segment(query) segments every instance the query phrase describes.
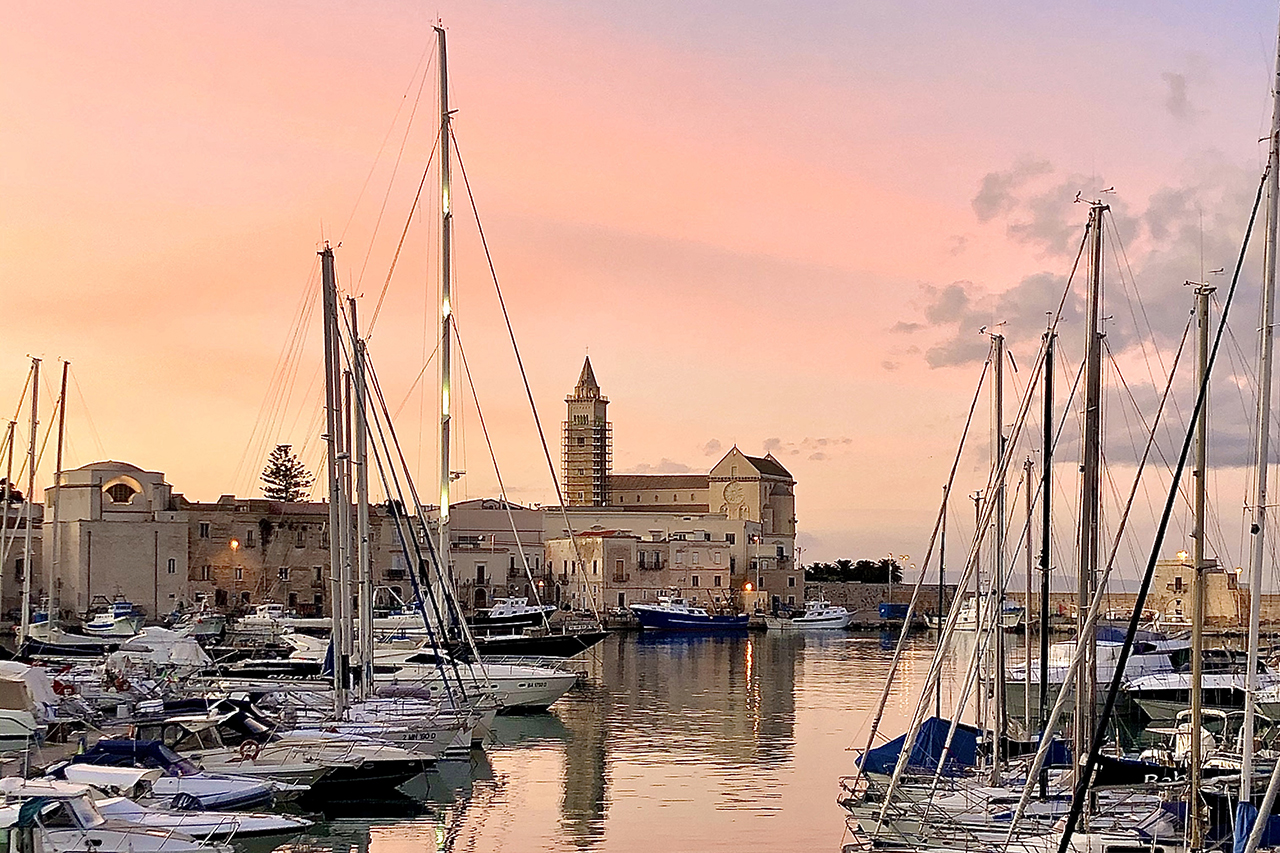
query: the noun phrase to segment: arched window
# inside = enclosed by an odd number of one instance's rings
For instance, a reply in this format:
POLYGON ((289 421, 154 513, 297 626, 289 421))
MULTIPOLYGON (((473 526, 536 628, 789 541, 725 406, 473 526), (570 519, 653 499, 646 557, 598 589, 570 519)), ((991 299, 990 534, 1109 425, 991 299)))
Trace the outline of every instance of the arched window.
POLYGON ((106 492, 113 503, 121 504, 124 503, 129 503, 136 492, 128 483, 120 482, 109 487, 106 492))

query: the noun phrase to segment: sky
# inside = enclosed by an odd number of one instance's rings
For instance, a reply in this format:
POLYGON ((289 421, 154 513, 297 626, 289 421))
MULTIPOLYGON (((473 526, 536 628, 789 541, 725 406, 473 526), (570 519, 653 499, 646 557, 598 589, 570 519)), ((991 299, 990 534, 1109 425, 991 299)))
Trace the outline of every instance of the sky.
MULTIPOLYGON (((553 458, 567 395, 588 352, 611 409, 615 471, 705 471, 733 444, 751 454, 773 453, 795 475, 802 561, 904 554, 920 562, 988 345, 982 326, 1002 329, 1020 369, 1026 371, 1075 260, 1090 197, 1112 205, 1108 335, 1117 366, 1150 414, 1186 321, 1190 281, 1233 269, 1266 153, 1278 15, 1274 4, 903 2, 347 2, 19 3, 10 4, 0 46, 0 280, 8 322, 0 347, 0 411, 17 408, 31 355, 43 358, 41 434, 51 422, 59 358, 70 360, 67 467, 109 457, 158 471, 192 500, 258 493, 258 472, 274 443, 292 443, 309 465, 320 466, 317 248, 333 243, 343 292, 357 296, 374 363, 421 483, 435 480, 434 324, 439 250, 435 22, 447 27, 453 128, 553 458)), ((555 496, 456 162, 456 312, 464 349, 510 497, 533 504, 555 496)), ((1222 548, 1239 552, 1260 260, 1248 255, 1216 426, 1225 438, 1213 458, 1222 548)), ((469 390, 456 417, 457 499, 495 494, 498 486, 469 390)), ((954 494, 983 487, 991 435, 983 402, 954 494)), ((1078 358, 1083 330, 1074 296, 1061 325, 1064 357, 1078 358)), ((1121 482, 1134 436, 1116 405, 1113 468, 1121 482)), ((1075 465, 1067 458, 1059 491, 1069 500, 1075 465)), ((1012 377, 1005 421, 1014 415, 1021 373, 1012 377)), ((41 484, 52 480, 51 448, 38 469, 41 484)), ((970 516, 964 504, 953 511, 958 531, 970 516)))

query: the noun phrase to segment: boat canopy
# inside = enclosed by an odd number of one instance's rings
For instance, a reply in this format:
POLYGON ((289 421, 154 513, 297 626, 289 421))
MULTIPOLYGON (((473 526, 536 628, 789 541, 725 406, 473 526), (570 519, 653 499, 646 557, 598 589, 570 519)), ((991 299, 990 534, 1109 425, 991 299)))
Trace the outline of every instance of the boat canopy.
MULTIPOLYGON (((947 739, 952 721, 932 716, 920 726, 907 766, 909 771, 935 773, 947 739)), ((975 726, 959 723, 952 741, 943 775, 954 775, 977 765, 977 744, 979 731, 975 726)), ((858 765, 863 772, 887 775, 893 773, 906 739, 905 734, 885 744, 869 751, 859 758, 858 765)))

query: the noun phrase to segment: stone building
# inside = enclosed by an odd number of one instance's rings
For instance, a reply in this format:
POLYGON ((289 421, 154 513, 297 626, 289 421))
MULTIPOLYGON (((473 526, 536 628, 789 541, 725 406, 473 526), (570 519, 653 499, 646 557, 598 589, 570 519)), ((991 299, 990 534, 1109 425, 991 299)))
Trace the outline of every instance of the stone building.
MULTIPOLYGON (((693 560, 724 559, 721 582, 743 592, 748 584, 772 603, 795 603, 803 600, 803 573, 795 558, 796 511, 794 478, 774 456, 752 457, 733 447, 707 474, 615 474, 608 453, 591 453, 592 440, 605 447, 610 433, 605 402, 588 358, 572 395, 566 398, 568 416, 564 425, 563 481, 566 485, 570 523, 567 527, 557 513, 548 511, 545 516, 546 541, 562 539, 570 546, 569 534, 613 531, 651 541, 719 543, 713 548, 678 544, 671 552, 671 586, 685 589, 704 582, 704 570, 713 564, 693 560)), ((573 560, 557 555, 550 583, 571 604, 586 596, 584 581, 572 582, 573 560)), ((610 572, 600 577, 600 598, 610 606, 636 592, 625 585, 614 587, 610 572)))
MULTIPOLYGON (((43 560, 53 576, 53 595, 61 617, 85 613, 93 606, 121 597, 133 602, 153 618, 171 611, 187 598, 188 546, 185 518, 177 506, 182 498, 174 495, 163 474, 118 461, 103 461, 62 472, 59 488, 50 487, 45 490, 46 506, 51 507, 56 490, 58 506, 57 554, 52 530, 43 538, 43 560)), ((33 598, 37 603, 48 594, 49 582, 44 571, 32 577, 33 598)))
POLYGON ((44 506, 40 504, 29 504, 24 500, 10 502, 7 515, 0 527, 4 532, 0 564, 0 611, 5 619, 18 617, 23 586, 28 560, 25 554, 25 540, 28 516, 31 524, 31 551, 29 561, 34 572, 32 579, 34 591, 40 591, 45 583, 42 539, 44 506))
MULTIPOLYGON (((486 498, 459 502, 450 507, 451 574, 459 599, 466 609, 487 607, 495 597, 522 596, 532 599, 544 597, 546 587, 543 566, 543 511, 496 499, 486 498)), ((428 508, 429 523, 434 530, 438 517, 438 508, 428 508)))

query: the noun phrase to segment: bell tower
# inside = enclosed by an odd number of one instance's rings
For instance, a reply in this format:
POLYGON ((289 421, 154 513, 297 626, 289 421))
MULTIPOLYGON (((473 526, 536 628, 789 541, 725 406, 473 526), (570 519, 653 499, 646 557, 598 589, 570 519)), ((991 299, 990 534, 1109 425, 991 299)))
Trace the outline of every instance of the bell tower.
POLYGON ((580 376, 572 394, 566 398, 567 418, 563 425, 562 478, 566 490, 565 499, 568 506, 606 506, 609 502, 608 488, 611 465, 611 429, 607 416, 608 399, 602 396, 588 356, 584 362, 580 376))

